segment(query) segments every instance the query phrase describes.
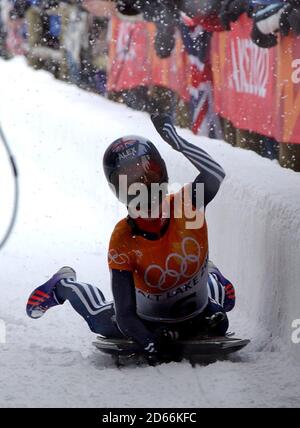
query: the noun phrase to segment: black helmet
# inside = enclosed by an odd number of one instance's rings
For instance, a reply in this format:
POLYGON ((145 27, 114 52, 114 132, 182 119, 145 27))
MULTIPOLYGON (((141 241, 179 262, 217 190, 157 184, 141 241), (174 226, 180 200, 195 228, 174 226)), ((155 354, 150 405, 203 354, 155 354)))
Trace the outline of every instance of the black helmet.
POLYGON ((142 183, 148 186, 154 183, 162 184, 168 182, 168 176, 165 163, 160 154, 152 142, 140 136, 131 135, 120 138, 114 141, 107 149, 104 155, 103 162, 104 171, 109 184, 116 196, 123 202, 120 198, 119 179, 120 174, 127 177, 128 188, 132 183, 142 183))

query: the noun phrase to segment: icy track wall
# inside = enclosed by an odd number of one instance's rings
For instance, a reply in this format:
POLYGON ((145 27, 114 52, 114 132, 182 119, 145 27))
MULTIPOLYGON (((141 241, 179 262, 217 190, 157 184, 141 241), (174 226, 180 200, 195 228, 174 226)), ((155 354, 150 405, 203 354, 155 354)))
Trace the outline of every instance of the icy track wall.
MULTIPOLYGON (((0 63, 1 117, 19 160, 23 193, 20 221, 33 207, 23 195, 28 187, 28 198, 36 186, 36 179, 31 184, 28 168, 34 171, 42 189, 49 187, 51 197, 45 200, 47 217, 56 236, 63 237, 70 234, 70 244, 78 239, 73 232, 77 228, 84 228, 85 232, 80 242, 80 251, 93 251, 103 262, 103 277, 101 284, 108 293, 109 277, 106 262, 107 243, 112 229, 117 220, 125 214, 108 189, 101 166, 101 160, 105 149, 110 142, 121 135, 136 134, 147 136, 156 144, 167 162, 171 181, 187 182, 195 177, 196 172, 189 162, 160 139, 146 114, 135 112, 124 107, 55 80, 44 72, 35 72, 25 66, 23 59, 0 63), (51 217, 54 201, 65 208, 51 217), (83 223, 83 219, 89 224, 87 228, 83 223), (73 209, 76 205, 76 216, 73 209)), ((237 306, 234 316, 246 320, 245 331, 236 331, 252 338, 258 350, 260 346, 273 347, 283 346, 283 351, 300 357, 300 345, 292 344, 292 321, 300 318, 300 174, 280 167, 274 162, 261 158, 252 152, 234 148, 220 141, 213 141, 193 135, 188 130, 179 130, 183 137, 203 147, 224 166, 227 176, 219 194, 208 209, 207 215, 209 228, 211 258, 232 281, 237 288, 237 306)), ((45 208, 35 199, 31 202, 42 219, 45 208)), ((30 228, 28 237, 31 241, 40 240, 42 235, 30 228)), ((67 253, 67 239, 56 238, 61 244, 67 253)), ((92 268, 83 265, 80 269, 87 272, 92 268)), ((235 323, 230 327, 235 331, 235 323)))
POLYGON ((296 357, 300 357, 300 345, 292 342, 292 321, 300 318, 300 175, 289 170, 284 170, 267 160, 260 158, 256 154, 225 147, 223 164, 227 171, 227 177, 217 198, 208 211, 209 228, 211 247, 211 256, 231 278, 237 289, 237 301, 241 311, 245 311, 253 328, 253 339, 270 349, 275 346, 283 346, 283 352, 290 352, 296 357))
MULTIPOLYGON (((210 257, 220 268, 224 275, 231 279, 236 288, 237 298, 236 317, 247 318, 249 325, 245 325, 242 334, 249 335, 257 351, 264 348, 271 350, 281 348, 284 353, 292 354, 295 358, 300 357, 300 344, 292 343, 292 321, 300 318, 300 174, 282 168, 276 163, 260 157, 253 152, 231 147, 225 143, 194 136, 188 131, 181 130, 181 134, 195 144, 199 144, 213 156, 225 169, 227 175, 219 193, 207 210, 210 247, 210 257)), ((192 169, 175 153, 168 162, 175 177, 186 179, 185 171, 192 169)), ((235 323, 233 322, 230 329, 235 330, 235 323)))

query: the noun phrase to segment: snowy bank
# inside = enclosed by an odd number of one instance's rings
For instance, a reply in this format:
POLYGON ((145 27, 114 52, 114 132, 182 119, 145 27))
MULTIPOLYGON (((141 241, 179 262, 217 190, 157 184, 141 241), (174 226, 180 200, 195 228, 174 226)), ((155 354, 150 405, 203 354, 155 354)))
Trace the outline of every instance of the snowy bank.
POLYGON ((261 158, 257 154, 222 146, 222 158, 218 157, 227 171, 227 178, 218 197, 209 210, 209 219, 211 246, 211 255, 237 286, 240 309, 248 315, 258 338, 263 327, 273 339, 279 338, 283 341, 284 347, 300 360, 300 346, 293 343, 291 339, 292 331, 292 321, 300 318, 300 173, 282 169, 274 162, 261 158))

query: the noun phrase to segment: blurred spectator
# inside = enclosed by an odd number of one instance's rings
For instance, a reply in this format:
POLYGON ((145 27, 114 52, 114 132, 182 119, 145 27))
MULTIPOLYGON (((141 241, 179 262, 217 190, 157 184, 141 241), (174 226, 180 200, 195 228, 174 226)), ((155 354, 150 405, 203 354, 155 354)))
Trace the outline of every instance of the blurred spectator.
POLYGON ((88 81, 91 70, 91 63, 85 56, 89 50, 89 16, 88 12, 74 4, 67 5, 60 5, 59 12, 62 20, 61 37, 61 53, 62 51, 61 77, 71 82, 88 86, 88 81))
POLYGON ((6 48, 9 56, 20 55, 26 54, 27 49, 26 38, 27 34, 26 29, 26 25, 24 17, 24 11, 28 6, 27 2, 18 0, 9 0, 6 4, 8 12, 8 16, 6 16, 6 48))
POLYGON ((108 46, 108 42, 109 20, 114 12, 115 8, 114 4, 111 2, 95 0, 86 0, 81 3, 85 10, 89 12, 88 25, 89 40, 88 47, 82 51, 81 60, 82 66, 82 81, 85 82, 87 87, 92 90, 103 95, 106 94, 107 70, 108 46))
POLYGON ((59 2, 53 0, 49 1, 41 0, 31 0, 31 5, 26 12, 26 19, 28 27, 28 50, 27 59, 29 64, 35 68, 44 68, 50 71, 58 77, 60 65, 62 58, 62 54, 60 50, 60 41, 62 24, 61 17, 58 11, 59 2))
POLYGON ((221 138, 222 134, 219 119, 214 110, 213 93, 213 83, 210 57, 211 37, 212 33, 205 30, 202 26, 197 23, 197 20, 190 18, 185 15, 182 18, 181 24, 182 36, 184 42, 185 48, 189 55, 191 78, 189 85, 190 95, 191 99, 190 104, 192 119, 192 130, 195 134, 199 134, 215 138, 221 138))
POLYGON ((106 94, 107 68, 108 46, 108 26, 109 22, 107 18, 103 17, 91 17, 91 22, 89 35, 90 57, 91 69, 90 84, 90 88, 96 92, 103 95, 106 94))

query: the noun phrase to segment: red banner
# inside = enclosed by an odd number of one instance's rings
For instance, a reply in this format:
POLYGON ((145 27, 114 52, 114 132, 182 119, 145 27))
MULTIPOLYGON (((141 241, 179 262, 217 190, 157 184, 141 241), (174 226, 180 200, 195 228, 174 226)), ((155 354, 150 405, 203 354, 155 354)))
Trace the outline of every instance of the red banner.
POLYGON ((120 20, 114 16, 111 21, 111 27, 109 57, 108 90, 119 92, 119 91, 131 89, 138 86, 152 86, 154 85, 166 87, 176 92, 183 100, 188 101, 189 97, 188 90, 187 56, 184 51, 180 35, 176 39, 176 45, 170 57, 166 59, 161 59, 156 55, 154 47, 155 28, 154 24, 141 21, 133 22, 120 20))
POLYGON ((233 24, 230 32, 213 33, 212 59, 215 99, 215 105, 217 113, 231 121, 235 127, 274 137, 278 142, 300 143, 300 39, 292 36, 281 38, 277 46, 271 49, 260 48, 251 41, 250 36, 252 21, 243 15, 237 23, 233 24))

